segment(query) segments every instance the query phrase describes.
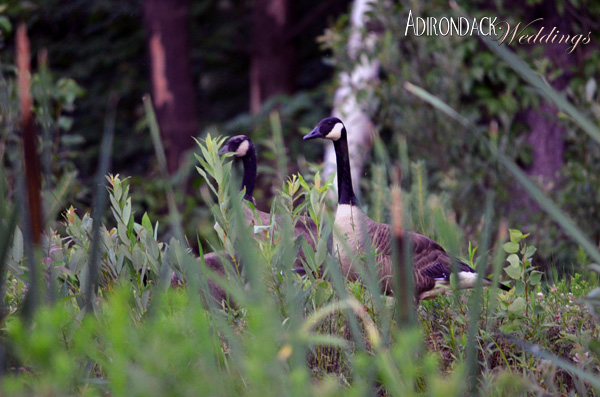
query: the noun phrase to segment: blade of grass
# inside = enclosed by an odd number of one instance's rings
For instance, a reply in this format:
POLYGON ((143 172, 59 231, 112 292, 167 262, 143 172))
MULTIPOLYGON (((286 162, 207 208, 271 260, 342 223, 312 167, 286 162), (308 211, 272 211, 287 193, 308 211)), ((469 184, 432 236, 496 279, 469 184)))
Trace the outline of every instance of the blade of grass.
MULTIPOLYGON (((340 301, 347 299, 350 296, 346 290, 345 285, 345 279, 342 274, 339 263, 339 259, 335 250, 326 262, 327 270, 331 277, 332 283, 337 296, 340 301)), ((348 321, 350 325, 350 329, 358 350, 364 351, 366 349, 355 313, 351 311, 345 310, 345 317, 348 321)), ((340 231, 334 225, 331 230, 333 234, 338 241, 342 241, 342 248, 350 252, 347 242, 343 237, 340 231)), ((333 220, 331 216, 327 216, 326 221, 333 225, 333 220)))
POLYGON ((405 83, 405 89, 454 119, 473 132, 476 137, 483 140, 488 146, 492 153, 507 170, 514 176, 517 181, 527 192, 531 197, 535 199, 546 212, 565 230, 572 240, 579 244, 594 260, 600 262, 600 253, 595 246, 589 239, 566 214, 533 183, 529 178, 511 159, 501 152, 483 136, 479 134, 475 126, 438 98, 419 87, 417 87, 410 83, 405 83))
POLYGON ((118 101, 118 97, 114 94, 109 97, 107 105, 107 112, 104 125, 99 161, 95 179, 94 199, 92 211, 92 217, 93 221, 92 230, 92 242, 89 266, 89 274, 86 287, 85 296, 85 311, 89 313, 95 311, 95 296, 97 292, 97 281, 99 269, 99 262, 101 238, 100 233, 103 215, 106 210, 108 193, 105 184, 105 177, 109 171, 109 167, 112 151, 112 145, 114 134, 116 111, 118 101))
POLYGON ((285 145, 283 141, 281 120, 278 112, 272 111, 269 116, 271 127, 273 134, 273 139, 274 143, 273 147, 275 154, 277 165, 279 177, 280 181, 285 181, 287 173, 287 156, 285 152, 285 145))
MULTIPOLYGON (((493 52, 500 58, 504 60, 511 68, 538 91, 545 99, 549 99, 560 109, 568 115, 593 139, 600 144, 600 129, 591 121, 580 112, 561 94, 555 90, 542 78, 529 67, 526 62, 503 45, 487 36, 479 34, 479 38, 493 52)), ((468 18, 470 17, 461 9, 456 1, 450 1, 450 6, 460 14, 468 18)))
POLYGON ((166 185, 166 192, 171 226, 176 238, 183 242, 183 230, 181 224, 181 217, 176 202, 174 191, 169 177, 165 152, 161 140, 159 127, 153 107, 150 95, 146 94, 143 98, 143 103, 150 132, 151 137, 159 167, 159 170, 163 179, 168 182, 166 185))
POLYGON ((596 389, 600 389, 600 378, 595 374, 587 372, 579 368, 562 358, 541 349, 540 346, 522 341, 515 338, 510 338, 512 342, 521 346, 524 350, 541 359, 547 360, 559 367, 582 379, 588 382, 596 389))
MULTIPOLYGON (((467 389, 470 395, 476 395, 477 389, 477 379, 479 372, 477 346, 477 340, 478 328, 483 297, 483 281, 484 275, 483 266, 476 266, 478 273, 475 287, 471 294, 469 301, 469 311, 468 330, 466 350, 467 382, 467 389)), ((484 227, 479 247, 480 254, 476 263, 479 265, 485 260, 490 238, 492 221, 493 195, 491 192, 486 199, 484 227)))
MULTIPOLYGON (((39 273, 36 258, 37 251, 33 239, 31 229, 31 222, 27 222, 28 214, 27 195, 25 177, 21 171, 17 177, 17 197, 19 212, 22 216, 22 224, 23 246, 24 253, 27 253, 25 260, 27 264, 29 279, 27 285, 27 289, 25 297, 23 301, 22 312, 26 323, 30 323, 37 308, 39 301, 39 296, 44 295, 40 292, 39 273)), ((16 166, 17 169, 22 169, 20 162, 16 166)))
POLYGON ((395 302, 399 320, 398 321, 401 327, 413 327, 416 323, 416 318, 413 305, 414 301, 414 293, 413 278, 411 262, 412 251, 411 240, 404 238, 405 220, 402 205, 400 179, 399 171, 397 171, 391 193, 392 196, 391 207, 393 234, 393 263, 396 264, 394 271, 395 302))
POLYGON ((538 75, 521 59, 506 47, 495 42, 486 36, 480 36, 481 41, 485 43, 491 50, 506 62, 516 72, 526 81, 539 91, 544 97, 550 100, 561 110, 572 118, 581 128, 585 132, 600 145, 600 129, 591 121, 574 107, 571 103, 566 100, 564 96, 555 90, 543 79, 538 75))
MULTIPOLYGON (((495 247, 496 247, 492 262, 492 270, 491 279, 494 287, 498 287, 500 276, 506 256, 502 247, 507 238, 508 224, 506 220, 502 218, 497 235, 495 247)), ((492 294, 489 300, 488 309, 485 314, 489 317, 491 313, 496 313, 498 305, 499 295, 497 294, 492 294)), ((491 325, 488 317, 485 322, 488 332, 491 325)))
MULTIPOLYGON (((43 49, 38 54, 38 82, 41 88, 38 94, 38 118, 42 133, 41 136, 41 159, 43 174, 44 188, 49 191, 53 189, 52 172, 52 157, 53 137, 55 133, 53 126, 51 103, 52 81, 50 72, 48 66, 48 55, 47 50, 43 49)), ((45 221, 51 220, 50 216, 51 212, 43 214, 46 216, 45 221)))

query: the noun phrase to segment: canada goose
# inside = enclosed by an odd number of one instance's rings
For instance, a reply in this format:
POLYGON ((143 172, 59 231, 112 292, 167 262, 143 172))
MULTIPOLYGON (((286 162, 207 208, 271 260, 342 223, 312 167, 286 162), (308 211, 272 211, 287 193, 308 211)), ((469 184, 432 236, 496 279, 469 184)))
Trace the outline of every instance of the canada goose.
MULTIPOLYGON (((223 155, 227 153, 233 153, 236 158, 240 159, 243 163, 243 173, 241 190, 245 188, 245 192, 244 199, 256 205, 253 195, 257 173, 257 164, 256 151, 253 143, 246 135, 239 135, 230 138, 226 144, 219 150, 218 154, 223 155)), ((294 227, 294 233, 295 237, 303 235, 311 247, 315 250, 315 243, 314 239, 317 235, 317 228, 314 222, 310 217, 304 216, 300 216, 294 227)), ((294 265, 294 272, 301 274, 305 271, 302 262, 305 257, 302 249, 300 249, 299 256, 294 265)), ((255 210, 261 225, 269 225, 271 221, 270 214, 257 209, 255 210)), ((249 225, 256 225, 256 220, 253 211, 245 205, 244 213, 244 217, 249 225)), ((276 226, 280 221, 281 217, 276 215, 273 220, 276 226)))
MULTIPOLYGON (((255 205, 255 200, 253 196, 257 174, 257 161, 255 147, 251 140, 246 135, 239 135, 230 138, 226 144, 219 150, 218 154, 223 155, 227 153, 233 153, 234 157, 240 159, 243 164, 243 172, 242 183, 240 190, 245 189, 244 199, 255 205)), ((256 209, 256 212, 260 221, 261 225, 268 225, 270 222, 270 214, 256 209)), ((248 207, 244 207, 244 217, 248 222, 248 224, 255 224, 254 214, 248 207)))
MULTIPOLYGON (((352 281, 358 277, 353 261, 370 246, 377 249, 378 273, 382 289, 387 295, 392 293, 393 264, 390 225, 378 223, 369 218, 360 208, 352 187, 346 128, 340 119, 334 117, 324 119, 307 135, 302 139, 307 140, 321 138, 333 141, 336 154, 338 185, 338 205, 334 223, 339 231, 339 235, 334 234, 334 253, 339 256, 343 272, 352 281), (350 247, 353 252, 345 252, 344 246, 350 247), (371 245, 364 239, 367 235, 371 240, 371 245), (348 239, 344 245, 339 238, 348 239)), ((452 262, 455 260, 461 289, 473 287, 477 278, 476 271, 462 261, 454 259, 437 243, 422 235, 407 231, 403 233, 410 238, 413 250, 413 273, 416 299, 421 300, 444 294, 447 289, 452 271, 452 262)), ((490 280, 484 279, 485 283, 490 284, 490 280)), ((503 289, 508 287, 501 285, 503 289)))

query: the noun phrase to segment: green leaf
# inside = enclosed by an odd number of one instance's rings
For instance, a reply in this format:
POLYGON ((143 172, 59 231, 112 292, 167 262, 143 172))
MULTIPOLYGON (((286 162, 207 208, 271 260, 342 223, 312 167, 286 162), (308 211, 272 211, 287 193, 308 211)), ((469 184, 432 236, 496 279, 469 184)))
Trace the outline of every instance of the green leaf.
POLYGON ((305 239, 302 239, 301 243, 303 252, 304 252, 306 263, 309 269, 315 272, 319 269, 317 269, 315 254, 314 250, 312 248, 305 239))
POLYGON ((507 334, 512 332, 515 331, 519 330, 519 328, 520 328, 518 324, 510 323, 506 323, 508 324, 505 324, 500 327, 500 331, 507 334))
POLYGON ((510 239, 511 242, 516 242, 518 243, 522 238, 523 240, 523 234, 520 230, 516 229, 509 229, 510 239))
POLYGON ((57 121, 58 127, 65 131, 69 131, 70 130, 72 126, 74 121, 73 118, 66 116, 60 116, 57 121))
POLYGON ((519 250, 519 244, 511 241, 504 244, 503 243, 503 248, 505 252, 510 253, 517 253, 519 250))
POLYGON ((13 260, 18 264, 20 264, 23 257, 24 251, 24 244, 23 235, 19 227, 16 227, 13 236, 13 243, 11 255, 13 260))
POLYGON ((521 278, 522 270, 521 266, 519 265, 515 266, 511 265, 505 268, 504 267, 504 271, 513 279, 517 280, 521 278))
POLYGON ((542 273, 537 271, 533 271, 530 276, 529 283, 533 286, 534 286, 540 283, 542 275, 542 273))
POLYGON ((516 280, 515 285, 515 295, 518 296, 522 295, 524 293, 525 285, 523 281, 521 280, 516 280))
POLYGON ((520 264, 520 260, 517 254, 510 254, 507 258, 506 260, 513 266, 517 266, 520 264))
POLYGON ((598 340, 594 339, 591 339, 589 343, 589 350, 597 357, 595 358, 600 358, 600 343, 598 340))
POLYGON ((333 294, 333 290, 331 286, 327 281, 323 280, 318 280, 315 286, 315 304, 320 307, 327 303, 333 294))
POLYGON ((534 246, 528 246, 524 254, 525 259, 526 258, 530 258, 534 255, 537 250, 534 246))
POLYGON ((205 179, 207 179, 207 176, 203 169, 197 166, 195 167, 198 173, 205 179))
POLYGON ((513 303, 509 305, 508 310, 510 312, 515 314, 519 314, 523 312, 525 310, 526 304, 526 300, 522 297, 517 297, 513 303))
POLYGON ((121 240, 125 245, 129 246, 130 242, 127 233, 127 229, 124 223, 123 223, 119 221, 117 225, 117 229, 118 235, 121 240))
POLYGON ((121 214, 122 212, 117 200, 119 200, 112 196, 114 195, 109 195, 109 196, 111 203, 111 209, 113 210, 113 214, 115 218, 117 221, 121 218, 121 214))
POLYGON ((546 311, 545 310, 544 307, 538 304, 535 304, 534 309, 533 307, 533 312, 535 315, 542 314, 546 311))
MULTIPOLYGON (((505 168, 512 174, 515 179, 525 190, 565 231, 574 241, 581 245, 584 250, 596 261, 600 262, 600 252, 598 248, 566 214, 550 199, 544 193, 512 160, 489 142, 485 142, 492 153, 505 168)), ((458 122, 464 127, 476 133, 477 131, 474 125, 448 105, 439 99, 423 89, 406 82, 405 89, 433 106, 458 122)), ((575 118, 579 125, 595 139, 600 143, 600 130, 576 111, 574 107, 550 88, 551 92, 562 101, 562 106, 568 106, 571 111, 571 116, 575 118)), ((513 61, 517 62, 524 68, 529 68, 523 61, 492 40, 483 36, 479 36, 492 50, 502 52, 503 56, 512 57, 513 61)), ((548 91, 549 85, 537 76, 533 79, 540 84, 535 86, 542 91, 548 91)), ((530 69, 530 77, 534 75, 530 69)))
POLYGON ((1 16, 0 17, 0 30, 1 30, 6 33, 10 33, 12 30, 12 26, 10 21, 9 18, 3 15, 1 16))
POLYGON ((131 198, 128 198, 123 209, 122 218, 124 223, 129 223, 130 218, 131 214, 132 207, 131 202, 131 198))
POLYGON ((153 230, 151 222, 148 216, 147 212, 145 212, 142 218, 142 224, 143 228, 147 231, 148 235, 151 236, 153 235, 153 230))

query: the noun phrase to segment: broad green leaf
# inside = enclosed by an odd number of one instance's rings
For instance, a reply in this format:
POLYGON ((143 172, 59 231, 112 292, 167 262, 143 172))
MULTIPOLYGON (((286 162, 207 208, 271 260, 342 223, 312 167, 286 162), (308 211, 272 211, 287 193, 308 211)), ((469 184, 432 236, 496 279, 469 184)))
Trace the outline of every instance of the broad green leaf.
POLYGON ((315 286, 315 302, 318 308, 327 303, 333 294, 333 290, 331 286, 328 281, 322 280, 318 280, 315 286))
POLYGON ((520 230, 516 229, 509 229, 510 239, 511 242, 517 242, 517 243, 523 238, 523 234, 520 230))
POLYGON ((505 268, 504 267, 504 271, 513 279, 517 280, 521 278, 522 270, 521 266, 519 265, 515 266, 511 265, 505 268))
POLYGON ((305 255, 306 265, 307 263, 308 268, 314 272, 318 271, 317 270, 317 266, 315 262, 316 258, 315 259, 315 254, 312 248, 307 242, 306 239, 302 239, 302 249, 305 255))
POLYGON ((525 289, 525 285, 523 281, 521 280, 516 280, 515 285, 515 295, 519 296, 523 294, 525 289))
POLYGON ((10 33, 12 30, 12 26, 10 21, 9 18, 3 15, 1 15, 0 18, 0 28, 3 32, 8 33, 10 33))
POLYGON ((517 253, 519 250, 519 244, 511 241, 504 244, 503 243, 503 248, 505 252, 510 253, 517 253))
POLYGON ((537 250, 536 248, 532 246, 528 246, 524 254, 525 259, 526 258, 530 258, 534 255, 537 250))
POLYGON ((127 229, 124 223, 120 222, 118 222, 117 227, 117 231, 120 239, 124 245, 129 246, 130 242, 129 238, 127 234, 127 229))
POLYGON ((130 219, 131 215, 132 208, 131 201, 131 197, 127 198, 127 199, 124 207, 122 217, 123 215, 123 221, 126 223, 128 223, 130 219))
POLYGON ((596 339, 592 339, 589 343, 589 350, 597 357, 595 358, 600 358, 600 341, 599 341, 596 339))
POLYGON ((510 312, 515 314, 519 314, 523 312, 525 310, 526 306, 526 300, 522 297, 517 297, 513 303, 509 305, 508 310, 510 312))
POLYGON ((506 260, 513 266, 517 266, 520 264, 520 260, 517 254, 510 254, 507 258, 506 260))
POLYGON ((542 275, 542 273, 537 271, 533 271, 530 276, 530 278, 529 283, 534 286, 540 283, 542 275))
POLYGON ((148 232, 146 233, 150 236, 153 236, 153 230, 151 222, 148 216, 147 212, 145 212, 142 218, 142 224, 143 228, 148 232))
POLYGON ((111 203, 111 207, 113 210, 114 216, 116 220, 120 219, 122 211, 118 203, 114 197, 112 196, 114 195, 109 195, 109 196, 111 203))

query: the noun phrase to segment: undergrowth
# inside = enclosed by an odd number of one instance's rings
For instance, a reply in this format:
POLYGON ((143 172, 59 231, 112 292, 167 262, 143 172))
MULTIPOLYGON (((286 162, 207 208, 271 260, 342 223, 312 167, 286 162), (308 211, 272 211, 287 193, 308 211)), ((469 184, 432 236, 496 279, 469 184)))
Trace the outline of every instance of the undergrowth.
MULTIPOLYGON (((3 333, 4 373, 0 387, 4 395, 167 395, 298 394, 460 395, 468 391, 468 331, 471 291, 452 291, 447 295, 423 302, 417 307, 418 323, 414 328, 398 322, 394 298, 382 296, 366 282, 348 282, 342 277, 327 248, 333 227, 326 195, 332 182, 293 176, 283 184, 270 212, 279 216, 277 224, 248 224, 244 217, 243 193, 236 191, 229 163, 216 154, 224 139, 208 137, 199 143, 199 170, 212 190, 213 213, 221 229, 220 240, 211 243, 215 250, 227 250, 235 259, 220 273, 210 269, 192 255, 185 242, 172 238, 167 242, 157 240, 159 225, 132 212, 127 180, 114 175, 107 178, 111 216, 101 228, 100 271, 94 314, 85 315, 85 287, 88 277, 93 221, 89 214, 79 215, 73 207, 65 213, 63 230, 47 230, 40 250, 26 253, 21 232, 17 231, 6 261, 9 269, 4 302, 8 310, 3 333), (25 263, 31 256, 41 264, 47 300, 29 321, 19 314, 29 279, 25 263), (312 218, 318 226, 314 251, 303 237, 294 238, 293 227, 302 214, 312 218), (230 300, 218 303, 207 298, 209 279, 229 294, 230 300), (305 276, 291 270, 300 249, 306 253, 305 276), (168 288, 174 273, 184 288, 168 288)), ((477 373, 476 390, 484 395, 593 393, 596 386, 585 375, 598 376, 599 331, 595 309, 599 289, 597 276, 577 274, 554 283, 546 282, 531 262, 536 252, 519 230, 510 230, 508 242, 498 240, 484 257, 499 258, 506 281, 513 288, 507 293, 491 287, 484 290, 475 340, 477 373), (539 356, 538 351, 553 353, 551 358, 539 356), (564 361, 576 369, 566 370, 564 361)), ((432 219, 421 216, 443 201, 430 201, 429 208, 420 210, 419 190, 406 191, 405 205, 420 227, 452 230, 453 220, 439 206, 432 219)), ((476 266, 477 249, 470 246, 467 261, 476 266)), ((365 255, 366 266, 375 266, 370 255, 365 255)), ((492 270, 480 264, 480 271, 492 270)))

